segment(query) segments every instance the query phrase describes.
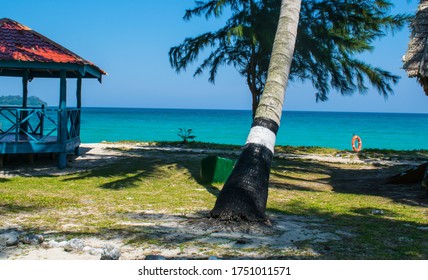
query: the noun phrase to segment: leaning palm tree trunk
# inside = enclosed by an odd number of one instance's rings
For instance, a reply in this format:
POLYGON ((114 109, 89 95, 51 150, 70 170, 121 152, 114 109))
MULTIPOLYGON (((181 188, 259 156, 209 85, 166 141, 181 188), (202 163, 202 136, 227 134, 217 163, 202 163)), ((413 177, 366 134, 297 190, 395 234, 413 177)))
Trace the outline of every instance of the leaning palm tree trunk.
POLYGON ((274 152, 274 147, 282 113, 283 102, 294 51, 301 4, 301 0, 282 0, 280 17, 273 47, 266 84, 245 146, 235 167, 220 193, 214 208, 209 214, 213 217, 225 220, 267 221, 265 213, 268 195, 268 184, 271 164, 274 152))

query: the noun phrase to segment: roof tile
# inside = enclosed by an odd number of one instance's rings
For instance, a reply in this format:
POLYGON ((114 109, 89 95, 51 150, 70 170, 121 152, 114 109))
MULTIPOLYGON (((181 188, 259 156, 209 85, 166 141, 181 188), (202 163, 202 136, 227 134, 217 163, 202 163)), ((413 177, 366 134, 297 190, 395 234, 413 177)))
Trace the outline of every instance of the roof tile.
POLYGON ((104 75, 106 73, 90 62, 84 59, 62 46, 22 24, 7 18, 0 19, 0 60, 13 60, 29 62, 42 62, 67 63, 83 65, 90 65, 99 69, 104 75))

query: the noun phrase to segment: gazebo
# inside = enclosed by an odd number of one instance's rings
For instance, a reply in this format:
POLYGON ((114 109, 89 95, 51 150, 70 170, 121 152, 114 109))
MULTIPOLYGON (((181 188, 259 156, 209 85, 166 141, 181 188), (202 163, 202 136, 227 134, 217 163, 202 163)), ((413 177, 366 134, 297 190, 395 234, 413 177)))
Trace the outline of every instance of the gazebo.
POLYGON ((428 95, 428 0, 420 0, 418 9, 416 16, 411 24, 412 33, 410 39, 407 52, 403 58, 403 67, 406 71, 409 77, 416 78, 423 88, 426 95, 428 95))
POLYGON ((2 165, 4 155, 19 154, 27 154, 31 155, 45 153, 58 154, 58 167, 62 169, 66 167, 67 154, 73 152, 78 155, 80 142, 81 92, 83 78, 95 78, 101 82, 102 76, 106 74, 102 69, 35 31, 11 19, 3 18, 0 22, 0 76, 17 77, 22 78, 22 106, 0 106, 0 165, 2 165), (59 104, 58 108, 32 107, 27 106, 28 94, 28 83, 35 78, 58 78, 60 83, 59 98, 59 104), (73 78, 77 80, 76 93, 76 107, 72 108, 67 107, 67 78, 73 78))

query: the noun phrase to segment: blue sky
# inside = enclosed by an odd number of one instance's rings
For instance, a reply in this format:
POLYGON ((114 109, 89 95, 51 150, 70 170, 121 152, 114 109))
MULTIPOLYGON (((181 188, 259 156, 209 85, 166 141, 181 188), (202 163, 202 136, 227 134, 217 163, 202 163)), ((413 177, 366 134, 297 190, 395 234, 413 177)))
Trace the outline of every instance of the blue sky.
MULTIPOLYGON (((98 1, 76 0, 71 1, 22 0, 3 2, 0 17, 7 17, 16 20, 59 43, 105 70, 109 75, 104 77, 102 85, 92 80, 85 80, 83 86, 83 106, 161 108, 243 109, 251 109, 250 95, 244 80, 232 67, 225 67, 221 69, 215 85, 208 82, 206 76, 194 78, 192 70, 178 74, 170 67, 168 60, 169 48, 182 42, 185 37, 194 36, 221 26, 221 21, 198 19, 187 22, 182 20, 185 9, 195 6, 193 0, 98 1)), ((402 77, 398 85, 394 86, 395 93, 386 100, 373 89, 363 96, 356 95, 343 97, 333 91, 328 102, 315 103, 314 91, 309 84, 294 83, 289 85, 286 93, 284 110, 324 111, 397 112, 428 113, 428 99, 414 79, 408 79, 402 67, 401 59, 407 48, 409 33, 407 28, 376 43, 374 52, 364 55, 364 60, 394 73, 402 77)), ((58 101, 59 81, 54 79, 36 79, 29 85, 30 95, 36 95, 47 101, 49 105, 56 105, 58 101)), ((6 78, 0 77, 0 95, 21 94, 21 81, 16 78, 6 78)), ((394 11, 414 13, 418 1, 395 0, 396 6, 394 11)), ((70 105, 74 105, 74 80, 70 79, 68 83, 70 105)))

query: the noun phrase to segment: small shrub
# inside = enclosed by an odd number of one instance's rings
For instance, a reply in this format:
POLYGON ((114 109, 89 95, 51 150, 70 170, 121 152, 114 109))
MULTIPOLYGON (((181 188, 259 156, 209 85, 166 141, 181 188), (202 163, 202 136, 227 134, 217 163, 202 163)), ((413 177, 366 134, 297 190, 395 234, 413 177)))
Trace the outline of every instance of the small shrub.
POLYGON ((182 143, 186 144, 187 142, 188 144, 189 140, 194 140, 196 137, 193 133, 192 129, 180 128, 179 127, 179 131, 178 136, 182 139, 182 143))

